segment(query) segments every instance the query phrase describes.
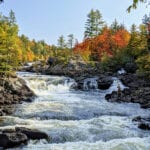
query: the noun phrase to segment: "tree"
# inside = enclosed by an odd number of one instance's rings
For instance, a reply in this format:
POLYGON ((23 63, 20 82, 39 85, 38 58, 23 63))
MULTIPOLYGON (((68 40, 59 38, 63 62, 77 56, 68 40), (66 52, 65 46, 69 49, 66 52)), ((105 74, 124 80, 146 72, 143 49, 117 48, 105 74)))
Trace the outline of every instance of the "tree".
POLYGON ((88 38, 92 38, 99 34, 101 29, 102 26, 103 28, 104 22, 102 19, 102 16, 100 12, 98 11, 100 10, 95 10, 94 12, 93 8, 87 16, 88 18, 85 25, 85 31, 84 35, 85 39, 88 38))
POLYGON ((148 15, 145 15, 143 19, 143 23, 147 26, 147 44, 149 52, 150 52, 150 13, 148 17, 148 15))
POLYGON ((111 24, 111 28, 113 32, 117 32, 115 31, 119 30, 120 27, 116 19, 115 19, 113 23, 111 24))
POLYGON ((9 17, 3 16, 1 14, 0 19, 0 72, 4 73, 4 74, 11 71, 13 69, 17 67, 19 63, 20 59, 20 55, 21 53, 18 46, 19 44, 18 31, 18 27, 15 22, 15 14, 11 10, 9 17), (12 18, 12 12, 13 14, 13 21, 12 18))
POLYGON ((123 29, 121 30, 125 29, 125 28, 124 24, 119 24, 116 19, 115 19, 113 23, 112 23, 110 27, 113 33, 117 32, 118 30, 123 29))
POLYGON ((74 35, 73 34, 69 34, 68 37, 68 47, 72 50, 74 43, 74 35))
POLYGON ((60 49, 64 49, 66 47, 65 40, 63 35, 61 35, 58 39, 58 46, 60 49))
POLYGON ((11 24, 15 24, 16 22, 16 20, 15 13, 11 10, 9 14, 10 25, 11 24))
POLYGON ((136 9, 139 2, 143 3, 147 3, 145 4, 150 5, 150 1, 148 0, 133 0, 132 4, 127 8, 127 11, 130 12, 132 8, 133 9, 136 9))

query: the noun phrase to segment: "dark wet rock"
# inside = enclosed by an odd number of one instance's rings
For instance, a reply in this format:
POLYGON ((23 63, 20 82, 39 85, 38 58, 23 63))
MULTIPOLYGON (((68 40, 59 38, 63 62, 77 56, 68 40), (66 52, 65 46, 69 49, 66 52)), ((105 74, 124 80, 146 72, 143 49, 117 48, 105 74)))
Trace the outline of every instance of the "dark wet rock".
POLYGON ((112 77, 107 76, 109 77, 105 76, 107 77, 103 76, 105 77, 100 77, 98 80, 98 88, 104 90, 108 89, 112 84, 113 82, 112 77))
POLYGON ((135 73, 137 69, 137 67, 136 63, 132 62, 129 62, 125 64, 124 69, 125 69, 127 73, 135 73))
POLYGON ((0 116, 4 116, 5 114, 1 108, 0 111, 0 116))
POLYGON ((132 89, 138 89, 140 87, 150 87, 150 79, 143 77, 141 77, 135 74, 125 74, 120 76, 119 77, 119 78, 125 86, 126 86, 132 89))
POLYGON ((90 64, 86 62, 79 56, 74 56, 71 58, 69 58, 68 62, 65 64, 61 62, 59 62, 60 60, 57 61, 57 63, 53 63, 53 60, 50 60, 53 58, 49 58, 51 59, 47 61, 50 61, 49 66, 46 68, 45 68, 44 72, 49 75, 63 75, 68 76, 74 78, 81 76, 87 75, 88 76, 95 76, 95 75, 100 73, 102 72, 98 65, 96 65, 90 64))
POLYGON ((119 95, 118 92, 113 92, 110 94, 108 94, 105 96, 106 100, 113 102, 129 102, 138 103, 140 104, 142 108, 150 108, 150 80, 144 77, 136 75, 137 74, 124 74, 119 76, 120 80, 122 81, 124 85, 128 87, 129 88, 124 89, 124 90, 119 92, 119 95))
POLYGON ((26 127, 15 127, 15 129, 4 129, 0 130, 0 147, 6 148, 10 148, 21 145, 21 144, 25 144, 27 141, 31 139, 36 140, 45 139, 49 141, 50 139, 47 134, 38 130, 25 128, 26 127))
POLYGON ((108 89, 111 85, 112 85, 113 81, 111 76, 99 75, 101 76, 94 76, 90 74, 85 74, 83 75, 77 76, 74 78, 77 83, 77 89, 79 89, 83 90, 84 88, 84 83, 86 82, 87 87, 89 87, 89 89, 94 89, 96 88, 104 90, 108 89), (96 85, 93 85, 95 84, 90 82, 94 82, 92 81, 97 82, 97 88, 96 85))
POLYGON ((145 109, 148 108, 150 108, 150 101, 144 104, 141 104, 141 107, 145 109))
POLYGON ((120 79, 124 85, 133 89, 137 89, 139 87, 138 78, 135 74, 126 74, 121 76, 120 75, 120 79))
POLYGON ((111 102, 120 102, 125 101, 123 102, 128 102, 131 101, 124 97, 125 96, 121 93, 119 93, 115 91, 114 91, 110 94, 106 94, 105 99, 111 102))
POLYGON ((6 148, 10 148, 18 146, 21 144, 22 144, 26 143, 28 139, 26 135, 22 133, 11 132, 9 133, 1 133, 0 136, 0 147, 6 148))
POLYGON ((29 129, 22 127, 17 127, 15 128, 17 132, 20 132, 24 134, 30 139, 49 139, 48 135, 45 133, 37 130, 29 129))
POLYGON ((57 64, 56 63, 58 62, 58 59, 55 57, 49 57, 47 61, 47 63, 49 66, 53 66, 57 64))
POLYGON ((137 126, 141 129, 146 130, 150 130, 150 123, 141 123, 137 126))
POLYGON ((136 90, 129 89, 125 89, 119 93, 116 91, 114 91, 110 94, 108 94, 105 96, 106 100, 110 101, 111 102, 128 102, 137 103, 141 104, 141 107, 144 108, 150 108, 150 87, 145 88, 143 87, 141 88, 140 88, 136 90))
POLYGON ((138 116, 136 117, 131 121, 138 122, 138 128, 142 129, 143 130, 150 130, 150 118, 146 118, 138 116))

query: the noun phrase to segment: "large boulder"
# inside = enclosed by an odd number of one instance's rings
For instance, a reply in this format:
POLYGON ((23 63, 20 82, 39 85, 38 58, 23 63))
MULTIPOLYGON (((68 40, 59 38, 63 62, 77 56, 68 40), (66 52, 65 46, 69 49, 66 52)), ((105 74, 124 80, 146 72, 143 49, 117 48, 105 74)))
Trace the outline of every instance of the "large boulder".
POLYGON ((127 102, 138 103, 140 104, 142 108, 150 108, 150 87, 139 87, 136 89, 128 88, 123 90, 123 91, 118 92, 116 91, 111 92, 113 93, 107 94, 106 93, 105 99, 111 102, 127 102))
POLYGON ((31 129, 30 129, 22 127, 17 127, 14 129, 18 132, 25 134, 29 139, 34 139, 32 140, 37 139, 47 139, 48 141, 49 138, 47 134, 46 133, 33 129, 35 130, 31 129))
POLYGON ((3 112, 6 112, 4 113, 0 113, 1 115, 8 114, 6 115, 10 114, 11 111, 7 111, 9 110, 6 108, 10 108, 10 110, 13 110, 9 107, 19 103, 24 100, 25 101, 33 98, 35 95, 27 86, 24 80, 21 79, 16 76, 12 76, 8 79, 9 78, 5 79, 7 78, 4 79, 0 78, 0 90, 1 88, 0 93, 0 109, 3 109, 3 112))
POLYGON ((56 63, 58 62, 58 59, 55 57, 49 57, 47 61, 47 63, 49 66, 53 66, 57 64, 56 63))
POLYGON ((18 146, 23 143, 26 143, 28 139, 26 135, 22 133, 10 132, 12 133, 1 133, 0 136, 0 147, 7 148, 11 148, 17 146, 18 146))
POLYGON ((98 81, 98 88, 104 90, 108 89, 112 84, 113 82, 112 77, 107 76, 109 77, 105 76, 102 76, 104 77, 100 77, 98 81))
POLYGON ((137 69, 137 65, 133 62, 129 62, 125 64, 124 69, 125 69, 127 73, 135 73, 137 69))

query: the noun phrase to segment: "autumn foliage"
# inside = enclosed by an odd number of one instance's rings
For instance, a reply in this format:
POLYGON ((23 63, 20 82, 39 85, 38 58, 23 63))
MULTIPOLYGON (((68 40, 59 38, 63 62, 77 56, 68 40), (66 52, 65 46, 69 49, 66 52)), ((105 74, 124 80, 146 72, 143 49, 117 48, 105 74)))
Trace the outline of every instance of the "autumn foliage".
POLYGON ((102 56, 105 54, 109 55, 107 56, 112 56, 115 52, 116 49, 121 49, 127 46, 130 39, 130 35, 128 31, 125 29, 119 29, 119 30, 115 32, 111 32, 113 31, 107 27, 105 27, 99 35, 93 38, 90 38, 85 40, 81 43, 76 45, 73 52, 78 53, 85 58, 87 59, 85 60, 93 59, 91 60, 96 60, 100 61, 102 56))

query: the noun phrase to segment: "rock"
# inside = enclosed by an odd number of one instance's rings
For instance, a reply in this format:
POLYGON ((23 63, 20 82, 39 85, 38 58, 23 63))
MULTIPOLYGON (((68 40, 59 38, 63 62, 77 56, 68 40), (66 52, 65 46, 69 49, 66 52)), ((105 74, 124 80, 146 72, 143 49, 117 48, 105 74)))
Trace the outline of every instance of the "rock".
POLYGON ((5 115, 2 109, 0 109, 0 116, 4 116, 5 115))
POLYGON ((150 130, 150 123, 140 123, 138 126, 138 128, 145 130, 150 130))
POLYGON ((16 127, 16 129, 15 127, 16 131, 24 134, 30 139, 49 139, 48 135, 45 133, 37 130, 29 129, 22 127, 16 127))
POLYGON ((114 91, 110 94, 106 94, 105 99, 111 102, 120 102, 122 98, 120 95, 117 95, 119 94, 115 91, 114 91))
POLYGON ((21 79, 14 76, 8 79, 4 79, 0 78, 0 90, 1 88, 0 95, 0 109, 4 108, 3 109, 3 112, 6 112, 4 113, 0 113, 0 115, 8 114, 12 113, 11 105, 12 107, 15 104, 17 104, 24 100, 28 100, 33 98, 31 97, 34 97, 34 93, 28 88, 24 80, 21 79), (11 111, 7 111, 9 110, 6 108, 10 108, 11 111))
POLYGON ((127 63, 125 64, 124 69, 125 69, 127 73, 135 73, 137 69, 137 65, 133 62, 128 63, 130 62, 127 63))
POLYGON ((126 75, 122 75, 119 77, 122 82, 124 85, 133 89, 137 89, 139 87, 138 78, 135 74, 124 74, 126 75))
POLYGON ((112 84, 113 82, 112 78, 108 76, 109 77, 100 77, 98 81, 98 88, 104 90, 108 89, 112 84))
POLYGON ((45 139, 49 141, 50 140, 47 134, 43 132, 33 129, 28 129, 24 127, 15 127, 15 129, 5 129, 0 131, 0 147, 7 148, 11 148, 17 146, 19 146, 21 144, 25 144, 28 140, 33 139, 33 140, 37 139, 37 140, 41 139, 45 139))
POLYGON ((138 124, 138 128, 142 129, 143 130, 150 130, 150 118, 144 118, 140 116, 135 117, 132 121, 134 121, 140 123, 138 124))
POLYGON ((4 133, 0 134, 0 147, 7 148, 11 148, 19 145, 23 143, 26 143, 28 139, 26 135, 22 133, 18 133, 12 132, 10 133, 4 133))
POLYGON ((55 63, 59 61, 58 60, 56 57, 49 57, 47 61, 47 63, 49 66, 53 66, 57 64, 55 63))
POLYGON ((141 104, 141 108, 148 109, 146 108, 150 108, 150 102, 148 102, 144 104, 141 104))
POLYGON ((129 102, 138 103, 140 104, 142 108, 150 108, 150 80, 146 78, 141 76, 142 77, 135 75, 137 74, 123 74, 125 75, 120 75, 119 78, 123 83, 126 86, 130 88, 125 89, 122 91, 121 92, 119 96, 118 95, 116 92, 112 92, 112 93, 105 96, 106 100, 113 102, 129 102))

